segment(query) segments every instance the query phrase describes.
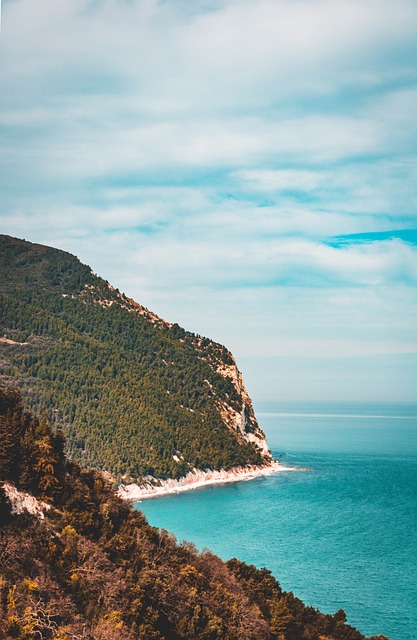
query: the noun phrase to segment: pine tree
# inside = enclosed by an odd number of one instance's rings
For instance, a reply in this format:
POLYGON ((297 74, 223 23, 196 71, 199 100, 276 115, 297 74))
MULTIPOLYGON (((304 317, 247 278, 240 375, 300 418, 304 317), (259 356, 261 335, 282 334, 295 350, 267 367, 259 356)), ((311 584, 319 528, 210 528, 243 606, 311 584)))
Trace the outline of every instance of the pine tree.
POLYGON ((19 449, 22 432, 21 425, 21 413, 19 406, 13 412, 8 409, 4 415, 0 415, 0 479, 17 482, 19 475, 19 449))
POLYGON ((4 490, 3 483, 0 483, 0 526, 8 523, 10 519, 11 513, 11 505, 4 490))

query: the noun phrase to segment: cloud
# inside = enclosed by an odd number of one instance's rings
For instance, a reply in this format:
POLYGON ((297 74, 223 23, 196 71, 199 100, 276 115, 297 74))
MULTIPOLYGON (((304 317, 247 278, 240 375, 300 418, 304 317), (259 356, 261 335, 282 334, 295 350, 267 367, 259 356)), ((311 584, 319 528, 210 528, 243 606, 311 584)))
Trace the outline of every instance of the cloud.
MULTIPOLYGON (((5 3, 3 22, 3 39, 6 45, 7 61, 22 71, 51 74, 65 63, 69 69, 78 69, 77 76, 83 78, 93 68, 105 75, 111 73, 128 81, 145 83, 146 88, 166 99, 169 90, 198 104, 210 98, 212 106, 235 104, 235 96, 246 97, 250 105, 264 103, 265 97, 278 96, 290 92, 295 87, 312 89, 315 85, 321 90, 357 80, 376 83, 394 72, 392 58, 396 59, 395 73, 401 65, 404 72, 413 70, 410 55, 415 49, 416 6, 411 0, 391 4, 383 0, 375 0, 364 4, 357 1, 302 1, 221 2, 209 10, 204 2, 193 2, 193 11, 185 13, 182 3, 149 1, 119 2, 115 0, 95 3, 84 0, 60 0, 51 7, 47 0, 13 0, 5 3), (379 65, 381 57, 392 64, 379 65), (285 79, 290 85, 281 86, 279 81, 285 79), (29 48, 33 56, 27 58, 29 48), (250 91, 258 88, 258 95, 250 91)), ((57 82, 58 77, 52 75, 52 81, 57 82)))
MULTIPOLYGON (((44 0, 14 0, 5 4, 3 31, 3 89, 4 156, 7 165, 19 155, 23 179, 31 179, 34 159, 50 183, 79 180, 91 176, 155 174, 218 167, 228 168, 295 163, 312 164, 334 162, 362 156, 409 151, 415 128, 413 116, 413 89, 403 85, 415 82, 415 71, 409 63, 415 47, 412 24, 417 10, 411 1, 394 6, 378 0, 364 5, 358 2, 222 2, 208 9, 206 3, 195 3, 193 11, 185 11, 182 3, 136 2, 122 3, 109 0, 102 3, 61 0, 52 7, 44 0), (400 73, 403 86, 392 85, 400 73)), ((43 178, 37 172, 36 183, 43 178)))
POLYGON ((416 110, 417 106, 417 6, 414 1, 360 0, 198 0, 192 3, 176 0, 56 0, 3 0, 0 71, 0 179, 2 232, 71 250, 112 283, 167 317, 230 344, 239 353, 311 354, 323 349, 345 358, 351 347, 357 354, 405 352, 416 344, 415 323, 416 249, 397 238, 378 238, 367 244, 331 245, 329 237, 417 228, 416 110))

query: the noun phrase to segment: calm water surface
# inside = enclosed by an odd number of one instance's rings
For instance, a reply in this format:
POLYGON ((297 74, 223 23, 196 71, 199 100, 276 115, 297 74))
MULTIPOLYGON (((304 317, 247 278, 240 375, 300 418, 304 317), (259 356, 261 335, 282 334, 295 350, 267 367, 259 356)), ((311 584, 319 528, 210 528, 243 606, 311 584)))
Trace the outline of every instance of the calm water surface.
POLYGON ((298 404, 264 403, 257 406, 257 417, 266 434, 274 456, 287 464, 312 467, 312 471, 280 473, 246 482, 208 487, 204 489, 142 502, 136 505, 146 514, 151 524, 174 532, 178 539, 192 540, 200 550, 206 546, 226 560, 234 556, 256 565, 268 567, 286 590, 291 590, 306 603, 328 613, 344 608, 349 622, 367 635, 383 633, 395 640, 416 640, 417 621, 417 405, 371 404, 298 404))

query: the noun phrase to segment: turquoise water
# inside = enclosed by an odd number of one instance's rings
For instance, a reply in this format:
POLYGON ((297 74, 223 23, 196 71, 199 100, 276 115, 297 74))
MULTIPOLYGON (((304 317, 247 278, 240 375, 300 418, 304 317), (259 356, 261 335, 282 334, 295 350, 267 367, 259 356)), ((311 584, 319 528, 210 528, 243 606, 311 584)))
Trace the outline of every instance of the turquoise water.
POLYGON ((254 564, 268 567, 286 590, 291 590, 306 603, 330 614, 343 607, 350 623, 367 635, 382 633, 396 640, 416 640, 417 622, 417 405, 371 404, 298 404, 262 403, 257 408, 258 420, 265 431, 274 456, 286 464, 312 467, 313 471, 285 472, 247 482, 214 486, 182 494, 145 501, 137 505, 147 516, 151 524, 174 532, 179 540, 192 540, 200 550, 206 546, 225 559, 235 556, 254 564))

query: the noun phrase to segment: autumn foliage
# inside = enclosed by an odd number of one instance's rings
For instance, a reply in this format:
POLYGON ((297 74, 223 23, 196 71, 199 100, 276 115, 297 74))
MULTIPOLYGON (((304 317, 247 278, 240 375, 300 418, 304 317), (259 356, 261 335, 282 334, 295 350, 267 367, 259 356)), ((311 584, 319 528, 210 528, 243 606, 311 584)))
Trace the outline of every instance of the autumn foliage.
POLYGON ((329 616, 307 607, 290 593, 285 593, 268 570, 247 565, 235 559, 225 563, 209 551, 198 553, 191 543, 178 544, 174 536, 149 526, 143 515, 122 501, 99 473, 82 470, 63 456, 63 435, 52 433, 46 421, 32 416, 24 410, 19 393, 12 389, 0 389, 0 432, 1 436, 0 481, 0 640, 364 640, 364 635, 345 624, 344 612, 329 616), (35 496, 44 507, 44 516, 13 513, 7 494, 11 486, 35 496))

